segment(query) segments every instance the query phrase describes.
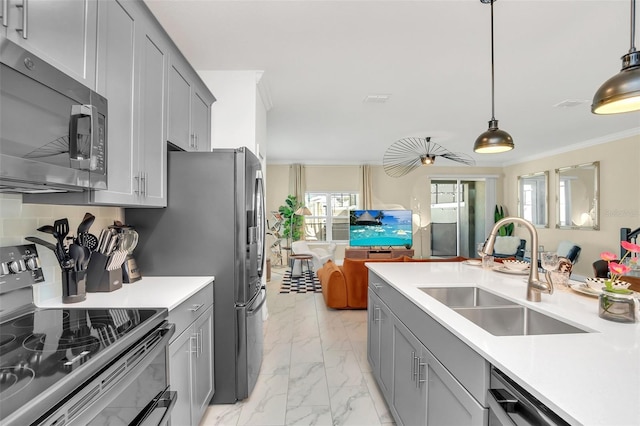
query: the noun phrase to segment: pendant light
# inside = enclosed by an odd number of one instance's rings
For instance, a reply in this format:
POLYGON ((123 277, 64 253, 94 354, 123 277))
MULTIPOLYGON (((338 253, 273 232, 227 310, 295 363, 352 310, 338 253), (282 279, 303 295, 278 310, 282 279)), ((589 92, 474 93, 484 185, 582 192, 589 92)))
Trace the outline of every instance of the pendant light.
POLYGON ((480 135, 476 140, 474 146, 474 151, 478 153, 498 153, 508 151, 514 148, 513 138, 508 133, 498 128, 498 122, 495 118, 494 81, 494 46, 493 23, 493 3, 497 0, 480 0, 483 4, 491 3, 491 85, 492 117, 490 121, 488 130, 480 135))
POLYGON ((608 80, 599 88, 594 96, 591 108, 592 113, 599 114, 614 114, 640 110, 640 52, 636 51, 634 43, 635 35, 635 0, 631 0, 631 43, 629 52, 622 57, 622 68, 620 72, 608 80))

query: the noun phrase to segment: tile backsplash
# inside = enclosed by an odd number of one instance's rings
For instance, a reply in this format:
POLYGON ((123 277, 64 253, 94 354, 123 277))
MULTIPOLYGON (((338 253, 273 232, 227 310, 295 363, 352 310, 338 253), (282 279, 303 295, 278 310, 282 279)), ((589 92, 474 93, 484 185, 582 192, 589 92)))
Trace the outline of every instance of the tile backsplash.
MULTIPOLYGON (((18 245, 30 243, 23 239, 28 236, 35 236, 54 243, 55 239, 50 235, 37 231, 38 227, 48 224, 52 226, 55 219, 68 218, 70 227, 70 235, 76 235, 76 231, 86 212, 93 214, 96 218, 89 232, 98 236, 102 228, 113 224, 114 220, 124 221, 124 210, 118 207, 75 206, 40 204, 26 204, 22 202, 22 195, 6 194, 0 194, 0 246, 18 245)), ((34 286, 34 298, 36 302, 54 297, 61 296, 61 271, 54 254, 50 250, 38 245, 37 248, 42 264, 45 282, 34 286)))

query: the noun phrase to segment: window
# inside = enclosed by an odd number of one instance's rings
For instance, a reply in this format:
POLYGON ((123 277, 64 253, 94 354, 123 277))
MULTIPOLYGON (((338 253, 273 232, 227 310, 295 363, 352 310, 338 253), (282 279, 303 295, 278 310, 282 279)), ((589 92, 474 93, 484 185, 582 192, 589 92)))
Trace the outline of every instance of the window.
POLYGON ((356 209, 359 204, 359 194, 350 192, 307 192, 305 195, 305 206, 312 212, 312 216, 305 216, 305 239, 308 241, 349 241, 349 210, 356 209))

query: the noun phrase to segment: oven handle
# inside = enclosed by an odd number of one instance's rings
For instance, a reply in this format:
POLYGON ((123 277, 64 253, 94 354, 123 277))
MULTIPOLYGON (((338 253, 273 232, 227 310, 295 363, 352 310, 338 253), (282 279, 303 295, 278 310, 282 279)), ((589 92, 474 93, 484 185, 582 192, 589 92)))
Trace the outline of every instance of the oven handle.
POLYGON ((155 411, 163 409, 165 410, 161 417, 157 422, 149 423, 149 426, 159 426, 165 424, 177 400, 177 392, 168 390, 169 386, 165 390, 161 391, 129 425, 130 426, 144 426, 155 411))

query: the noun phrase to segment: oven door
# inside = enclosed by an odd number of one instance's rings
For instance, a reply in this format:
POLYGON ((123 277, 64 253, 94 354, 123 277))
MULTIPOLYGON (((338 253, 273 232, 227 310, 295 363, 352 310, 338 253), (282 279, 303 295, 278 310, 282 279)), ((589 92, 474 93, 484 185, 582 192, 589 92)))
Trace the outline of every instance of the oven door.
POLYGON ((108 424, 156 426, 168 424, 171 411, 177 398, 177 393, 169 390, 168 383, 168 343, 175 330, 175 325, 166 323, 150 333, 103 370, 58 407, 40 425, 104 425, 108 424))

